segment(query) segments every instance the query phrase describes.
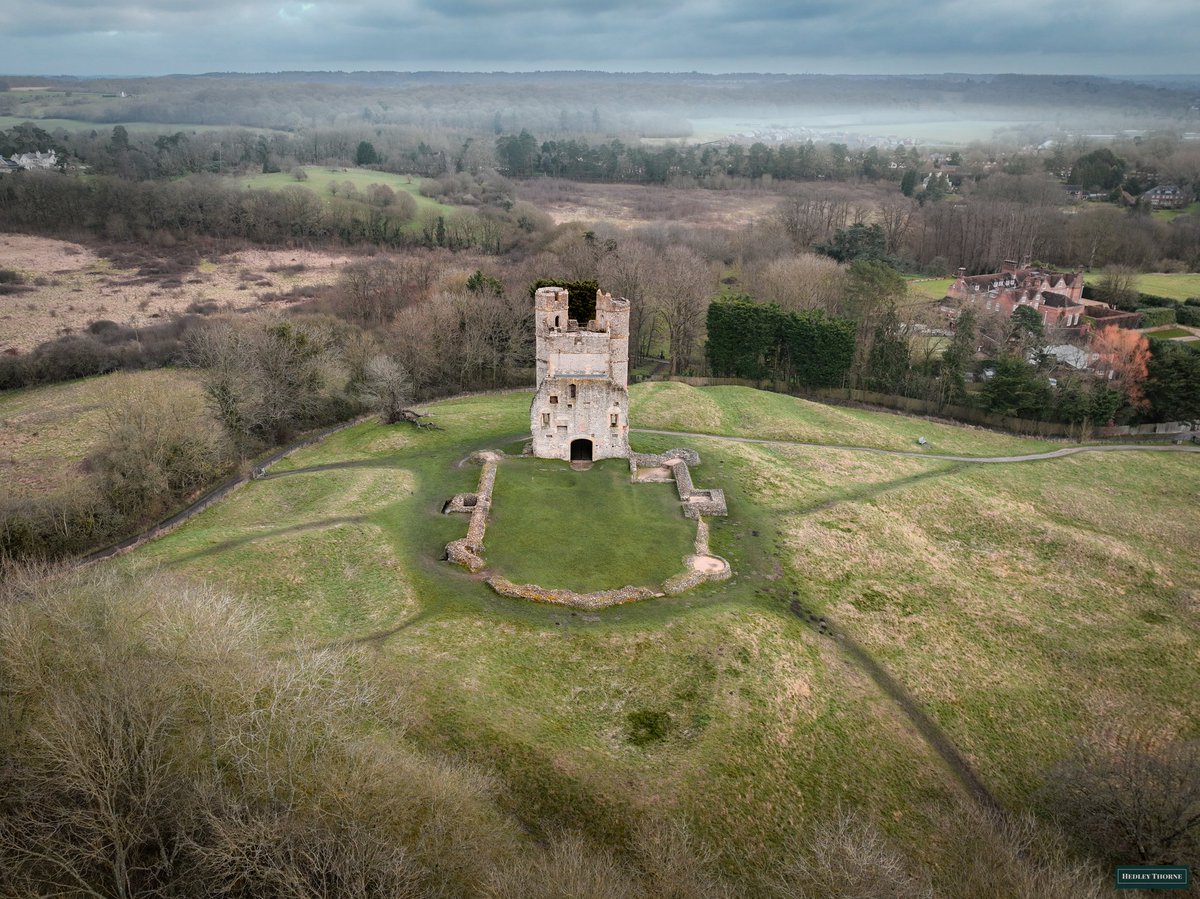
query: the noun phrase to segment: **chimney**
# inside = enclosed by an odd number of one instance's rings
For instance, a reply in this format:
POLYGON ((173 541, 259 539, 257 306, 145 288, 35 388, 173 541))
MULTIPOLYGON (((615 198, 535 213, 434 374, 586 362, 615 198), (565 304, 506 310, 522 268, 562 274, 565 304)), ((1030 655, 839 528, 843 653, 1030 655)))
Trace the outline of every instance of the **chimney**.
POLYGON ((1017 269, 1017 264, 1016 260, 1006 259, 1002 266, 1001 271, 1005 273, 1014 273, 1017 269))

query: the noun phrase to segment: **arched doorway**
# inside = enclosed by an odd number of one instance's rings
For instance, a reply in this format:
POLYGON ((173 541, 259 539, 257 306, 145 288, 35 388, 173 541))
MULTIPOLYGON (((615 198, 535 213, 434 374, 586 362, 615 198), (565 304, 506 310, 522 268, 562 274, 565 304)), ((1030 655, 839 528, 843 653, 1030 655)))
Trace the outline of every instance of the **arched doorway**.
POLYGON ((572 441, 570 445, 570 461, 593 461, 593 444, 590 439, 580 438, 572 441))

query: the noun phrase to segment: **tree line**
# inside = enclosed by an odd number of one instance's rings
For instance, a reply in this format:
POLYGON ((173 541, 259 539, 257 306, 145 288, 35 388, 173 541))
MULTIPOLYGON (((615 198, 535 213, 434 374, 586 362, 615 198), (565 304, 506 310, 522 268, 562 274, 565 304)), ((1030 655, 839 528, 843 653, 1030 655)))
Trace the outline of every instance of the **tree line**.
POLYGON ((243 189, 217 176, 198 175, 174 181, 137 182, 115 177, 75 178, 47 172, 26 172, 0 179, 0 229, 59 235, 84 231, 115 240, 161 241, 186 239, 199 236, 274 244, 287 242, 365 244, 393 247, 433 246, 501 253, 529 241, 547 226, 546 218, 536 210, 508 201, 504 205, 418 212, 407 193, 359 198, 354 191, 326 199, 299 184, 278 189, 243 189))

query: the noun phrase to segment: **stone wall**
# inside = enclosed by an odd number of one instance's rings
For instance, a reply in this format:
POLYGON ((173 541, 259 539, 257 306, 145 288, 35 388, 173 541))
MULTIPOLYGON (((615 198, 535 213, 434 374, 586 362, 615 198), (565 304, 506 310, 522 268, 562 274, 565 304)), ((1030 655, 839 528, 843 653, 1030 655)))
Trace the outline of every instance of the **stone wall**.
POLYGON ((477 491, 475 495, 476 501, 472 509, 466 537, 453 541, 446 546, 446 556, 448 560, 466 568, 474 574, 484 569, 485 565, 482 555, 484 538, 490 513, 491 501, 498 464, 503 455, 498 450, 473 454, 471 458, 472 462, 480 462, 483 466, 477 491))
POLYGON ((582 594, 563 589, 545 588, 537 585, 523 584, 516 584, 501 576, 495 575, 485 580, 500 595, 543 603, 561 605, 584 610, 596 610, 663 595, 648 588, 628 586, 618 589, 582 594))
MULTIPOLYGON (((697 490, 692 482, 687 460, 698 463, 699 455, 692 450, 673 450, 659 455, 635 453, 629 457, 630 470, 635 478, 639 466, 662 467, 673 474, 686 516, 697 521, 697 535, 694 545, 695 553, 684 558, 684 571, 667 579, 660 591, 645 587, 628 586, 617 589, 583 593, 531 584, 517 584, 496 573, 484 579, 500 595, 587 610, 595 610, 648 598, 681 593, 707 581, 722 580, 732 576, 728 562, 708 552, 708 526, 701 516, 712 514, 725 515, 723 493, 719 490, 697 490)), ((487 451, 474 454, 469 460, 483 465, 477 493, 456 495, 447 505, 447 511, 470 511, 471 517, 466 536, 446 545, 446 558, 474 573, 484 571, 483 545, 497 470, 504 453, 487 451), (466 503, 471 496, 475 500, 473 508, 466 503)))
POLYGON ((537 389, 529 411, 533 455, 542 458, 571 460, 571 442, 585 439, 590 445, 590 459, 621 458, 628 456, 628 336, 629 302, 601 292, 597 296, 595 321, 581 324, 568 320, 568 293, 560 288, 546 287, 536 290, 534 307, 535 323, 537 389))

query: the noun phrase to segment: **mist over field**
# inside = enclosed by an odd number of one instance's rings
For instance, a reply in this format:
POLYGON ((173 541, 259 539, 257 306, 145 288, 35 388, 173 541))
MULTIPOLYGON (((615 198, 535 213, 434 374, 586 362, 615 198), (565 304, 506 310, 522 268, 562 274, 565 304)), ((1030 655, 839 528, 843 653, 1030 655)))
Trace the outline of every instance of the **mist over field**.
POLYGON ((526 129, 539 135, 589 135, 704 143, 720 139, 744 142, 837 141, 855 145, 908 143, 962 145, 976 140, 1016 145, 1070 135, 1076 138, 1168 129, 1183 133, 1200 132, 1196 87, 1171 81, 1162 84, 1079 76, 967 75, 894 76, 621 74, 587 71, 530 73, 402 72, 312 72, 251 75, 223 74, 146 79, 55 79, 9 76, 5 81, 17 88, 0 94, 0 116, 57 122, 178 124, 200 126, 241 126, 292 131, 322 127, 451 129, 492 135, 526 129))

